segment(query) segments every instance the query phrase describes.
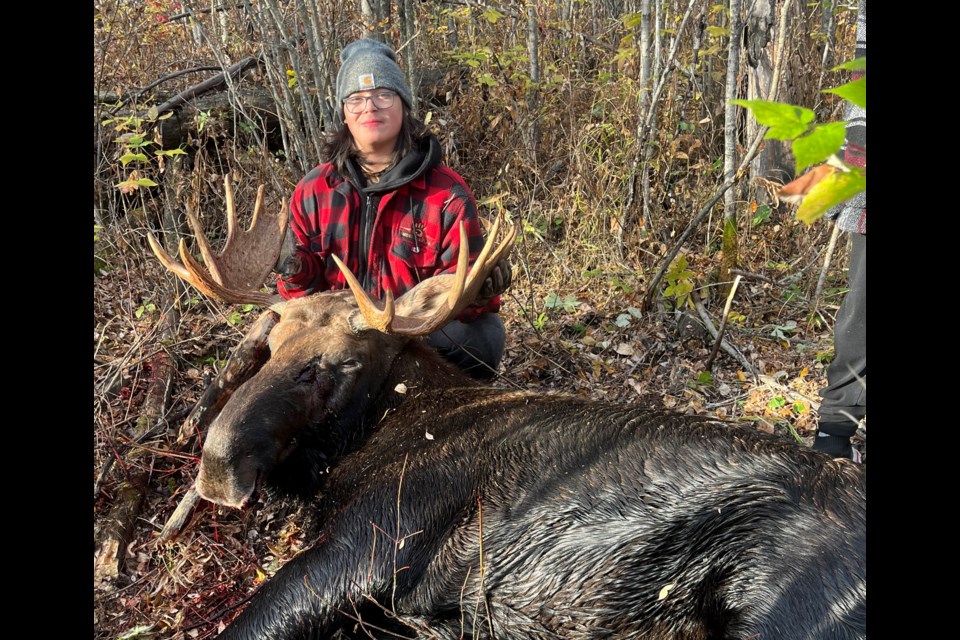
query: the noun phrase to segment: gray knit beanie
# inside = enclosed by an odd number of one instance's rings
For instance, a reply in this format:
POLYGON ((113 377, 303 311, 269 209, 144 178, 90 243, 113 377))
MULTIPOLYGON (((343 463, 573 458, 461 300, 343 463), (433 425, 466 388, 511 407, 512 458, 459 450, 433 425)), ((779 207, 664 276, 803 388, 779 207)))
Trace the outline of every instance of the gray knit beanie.
POLYGON ((365 38, 350 43, 340 53, 341 65, 337 78, 336 92, 338 109, 342 112, 344 99, 356 92, 381 88, 391 89, 400 96, 409 109, 412 104, 412 95, 403 73, 397 64, 395 51, 387 45, 373 39, 365 38))

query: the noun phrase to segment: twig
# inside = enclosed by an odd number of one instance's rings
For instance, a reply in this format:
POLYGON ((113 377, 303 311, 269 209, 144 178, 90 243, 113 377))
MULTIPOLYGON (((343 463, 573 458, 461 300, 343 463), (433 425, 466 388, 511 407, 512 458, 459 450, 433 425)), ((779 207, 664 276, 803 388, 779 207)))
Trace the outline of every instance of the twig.
POLYGON ((739 277, 741 276, 766 282, 775 286, 780 286, 782 284, 764 275, 751 272, 736 268, 730 270, 730 273, 739 277))
POLYGON ((200 499, 200 497, 194 486, 191 486, 164 525, 157 539, 158 542, 165 542, 172 539, 178 535, 184 526, 200 499))
POLYGON ((808 317, 812 317, 816 312, 822 292, 839 236, 840 230, 839 226, 834 224, 824 258, 823 266, 819 275, 811 302, 808 317))
POLYGON ((734 281, 724 307, 723 314, 718 332, 711 352, 704 366, 706 371, 712 371, 712 367, 723 339, 723 335, 725 331, 733 298, 741 280, 741 276, 737 275, 734 281))
MULTIPOLYGON (((250 56, 227 68, 223 72, 185 90, 173 97, 156 108, 158 115, 175 108, 209 91, 220 88, 228 83, 228 79, 238 76, 247 69, 261 64, 260 58, 254 56, 250 56)), ((150 122, 147 128, 148 130, 157 123, 150 122)))
POLYGON ((759 378, 759 374, 756 370, 743 355, 727 342, 719 338, 719 333, 714 326, 711 318, 695 291, 691 291, 690 297, 694 302, 699 315, 705 326, 717 342, 721 344, 721 348, 735 359, 757 379, 759 378))

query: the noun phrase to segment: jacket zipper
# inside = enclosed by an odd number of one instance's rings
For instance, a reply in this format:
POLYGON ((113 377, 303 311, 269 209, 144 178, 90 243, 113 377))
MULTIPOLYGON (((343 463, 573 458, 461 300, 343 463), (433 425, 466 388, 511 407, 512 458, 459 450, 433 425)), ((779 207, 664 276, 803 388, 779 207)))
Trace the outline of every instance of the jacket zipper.
POLYGON ((371 292, 371 276, 372 268, 368 263, 373 231, 373 226, 376 216, 376 211, 375 198, 373 194, 367 194, 366 199, 365 213, 362 220, 361 231, 361 236, 360 255, 358 260, 360 273, 358 278, 366 291, 371 292))

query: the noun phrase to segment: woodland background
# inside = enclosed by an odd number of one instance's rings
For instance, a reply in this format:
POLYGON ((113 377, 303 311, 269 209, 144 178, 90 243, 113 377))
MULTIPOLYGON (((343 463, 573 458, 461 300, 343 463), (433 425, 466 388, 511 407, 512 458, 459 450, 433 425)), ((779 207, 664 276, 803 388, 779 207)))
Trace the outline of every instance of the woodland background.
MULTIPOLYGON (((145 243, 150 230, 173 251, 179 237, 191 238, 183 212, 193 210, 214 239, 225 237, 223 176, 231 175, 242 223, 249 219, 258 185, 266 184, 267 208, 277 208, 303 175, 320 162, 318 140, 332 124, 332 92, 342 46, 368 33, 396 47, 423 116, 440 139, 447 163, 468 180, 486 219, 503 212, 523 228, 513 254, 515 281, 502 303, 509 339, 498 386, 554 390, 752 422, 758 429, 809 442, 832 348, 833 317, 845 291, 846 237, 822 220, 811 226, 795 221, 793 208, 776 200, 776 188, 794 177, 789 145, 766 139, 747 111, 729 104, 730 98, 776 100, 811 108, 821 123, 842 118, 842 99, 821 91, 848 81, 834 66, 852 58, 856 2, 634 0, 533 2, 297 0, 227 0, 207 3, 160 0, 94 0, 94 453, 94 632, 96 638, 209 638, 233 618, 245 596, 305 544, 303 517, 293 505, 259 503, 242 514, 198 504, 177 536, 160 533, 193 480, 200 453, 195 437, 180 430, 185 417, 258 314, 255 307, 217 304, 184 287, 160 266, 145 243), (731 282, 740 275, 726 318, 722 349, 713 353, 731 282)), ((865 428, 855 442, 865 452, 865 428)))

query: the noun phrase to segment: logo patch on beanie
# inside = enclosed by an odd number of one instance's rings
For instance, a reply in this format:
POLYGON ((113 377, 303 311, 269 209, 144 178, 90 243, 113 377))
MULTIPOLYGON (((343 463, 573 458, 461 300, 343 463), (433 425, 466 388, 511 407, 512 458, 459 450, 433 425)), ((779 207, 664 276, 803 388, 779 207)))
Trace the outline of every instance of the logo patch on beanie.
POLYGON ((371 89, 375 87, 375 83, 373 74, 369 73, 364 74, 360 74, 358 78, 358 83, 361 90, 367 89, 371 89))

